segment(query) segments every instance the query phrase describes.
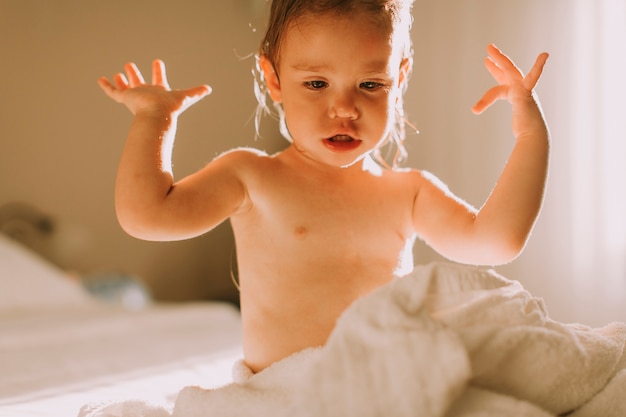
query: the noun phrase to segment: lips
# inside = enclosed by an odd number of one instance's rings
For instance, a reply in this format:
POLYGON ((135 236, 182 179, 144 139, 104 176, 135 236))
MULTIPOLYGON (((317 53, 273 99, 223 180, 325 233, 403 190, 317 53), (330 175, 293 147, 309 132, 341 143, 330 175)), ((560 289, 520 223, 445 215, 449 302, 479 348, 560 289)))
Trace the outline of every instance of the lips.
POLYGON ((362 141, 354 138, 348 135, 337 135, 330 138, 322 140, 326 147, 333 151, 337 152, 341 152, 350 151, 355 149, 361 145, 362 141))
POLYGON ((355 140, 351 137, 352 136, 347 135, 337 135, 329 139, 332 142, 350 142, 355 140))

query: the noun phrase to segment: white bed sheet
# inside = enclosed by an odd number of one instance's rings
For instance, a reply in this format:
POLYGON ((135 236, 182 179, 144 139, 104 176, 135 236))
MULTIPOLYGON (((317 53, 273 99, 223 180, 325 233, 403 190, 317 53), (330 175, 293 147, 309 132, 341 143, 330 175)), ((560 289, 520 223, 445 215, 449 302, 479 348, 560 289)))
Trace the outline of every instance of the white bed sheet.
POLYGON ((172 404, 181 388, 187 385, 214 387, 230 382, 233 363, 242 357, 240 316, 238 310, 230 304, 215 302, 176 304, 157 304, 140 311, 131 311, 98 302, 86 292, 80 283, 24 245, 0 233, 0 417, 76 416, 81 406, 88 403, 133 398, 145 398, 168 407, 172 404))
POLYGON ((240 315, 236 307, 225 303, 206 302, 182 304, 158 305, 140 311, 134 312, 95 303, 83 306, 12 309, 0 311, 0 417, 76 416, 81 406, 88 403, 142 397, 170 408, 182 387, 189 385, 216 387, 230 382, 233 363, 242 356, 240 315))

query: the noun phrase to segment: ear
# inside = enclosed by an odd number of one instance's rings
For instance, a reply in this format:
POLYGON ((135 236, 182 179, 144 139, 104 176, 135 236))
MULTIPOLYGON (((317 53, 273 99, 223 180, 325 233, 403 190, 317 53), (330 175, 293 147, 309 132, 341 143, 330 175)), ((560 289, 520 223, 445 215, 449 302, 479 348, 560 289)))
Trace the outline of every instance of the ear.
POLYGON ((282 100, 282 96, 279 78, 275 70, 274 66, 266 55, 261 55, 259 58, 259 63, 262 71, 264 75, 265 82, 271 98, 276 103, 280 103, 282 100))
POLYGON ((404 58, 401 63, 400 66, 400 72, 399 77, 398 86, 400 86, 408 80, 408 77, 410 73, 412 62, 413 61, 409 58, 404 58))

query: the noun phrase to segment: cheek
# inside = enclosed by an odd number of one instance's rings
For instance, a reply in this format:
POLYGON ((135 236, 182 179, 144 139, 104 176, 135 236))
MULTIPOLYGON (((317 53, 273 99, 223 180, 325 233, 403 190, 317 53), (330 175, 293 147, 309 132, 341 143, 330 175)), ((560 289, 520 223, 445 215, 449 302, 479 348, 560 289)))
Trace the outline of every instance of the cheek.
POLYGON ((310 97, 304 97, 293 95, 283 101, 283 107, 287 115, 295 122, 299 122, 310 123, 319 122, 319 118, 324 114, 325 110, 324 103, 320 100, 316 100, 310 97))
POLYGON ((395 106, 396 100, 396 96, 390 94, 385 97, 375 104, 376 105, 369 108, 369 115, 367 118, 369 127, 371 130, 371 135, 380 137, 381 141, 385 139, 394 127, 396 117, 396 111, 395 106))
POLYGON ((295 100, 285 100, 283 104, 286 125, 292 137, 297 136, 302 136, 303 134, 310 133, 315 129, 320 126, 321 122, 318 109, 308 103, 295 100))
POLYGON ((387 124, 392 123, 395 117, 395 110, 396 96, 392 94, 387 94, 385 98, 376 103, 376 107, 372 109, 371 114, 377 121, 380 124, 389 125, 387 124))

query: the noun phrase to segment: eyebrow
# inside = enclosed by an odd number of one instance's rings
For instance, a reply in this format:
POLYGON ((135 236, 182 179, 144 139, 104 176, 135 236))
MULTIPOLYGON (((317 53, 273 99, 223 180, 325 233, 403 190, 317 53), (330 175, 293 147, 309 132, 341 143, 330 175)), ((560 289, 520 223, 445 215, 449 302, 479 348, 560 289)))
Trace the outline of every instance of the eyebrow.
POLYGON ((292 69, 300 71, 309 72, 319 72, 321 71, 330 69, 330 66, 326 65, 316 65, 300 64, 296 64, 291 66, 292 69))
MULTIPOLYGON (((332 66, 324 64, 314 65, 303 63, 297 63, 291 66, 291 68, 298 71, 309 72, 320 72, 327 71, 333 69, 332 66)), ((387 61, 372 61, 363 66, 365 73, 388 73, 388 65, 387 61)))

